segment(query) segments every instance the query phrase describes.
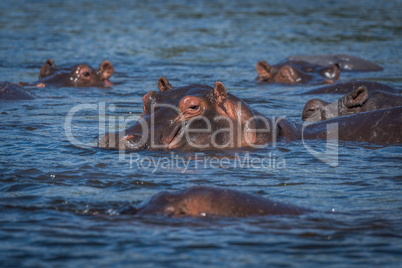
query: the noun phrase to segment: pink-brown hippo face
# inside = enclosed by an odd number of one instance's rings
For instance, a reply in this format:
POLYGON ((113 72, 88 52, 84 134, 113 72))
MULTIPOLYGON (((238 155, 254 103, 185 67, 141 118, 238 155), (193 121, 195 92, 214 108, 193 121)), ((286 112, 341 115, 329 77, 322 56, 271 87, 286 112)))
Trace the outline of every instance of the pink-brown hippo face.
POLYGON ((204 85, 195 84, 174 88, 163 76, 158 83, 159 91, 151 91, 143 97, 143 112, 138 121, 126 130, 119 132, 106 134, 100 141, 99 146, 105 148, 136 149, 165 150, 192 150, 225 149, 250 146, 256 144, 264 144, 271 141, 277 130, 273 126, 271 121, 250 109, 246 103, 227 92, 222 82, 216 82, 214 88, 204 85))
POLYGON ((328 84, 335 83, 335 80, 339 80, 340 73, 339 66, 336 64, 327 67, 323 67, 315 65, 300 61, 287 61, 283 63, 271 66, 265 61, 259 61, 256 66, 256 68, 258 75, 257 80, 265 82, 277 83, 296 84, 300 83, 303 84, 328 84))
POLYGON ((80 64, 75 66, 71 69, 67 70, 58 68, 51 59, 48 59, 45 64, 41 67, 39 75, 39 80, 34 83, 37 87, 53 86, 62 87, 103 87, 112 85, 109 79, 112 75, 114 71, 113 65, 108 61, 103 61, 99 67, 99 69, 95 69, 90 66, 86 64, 80 64))

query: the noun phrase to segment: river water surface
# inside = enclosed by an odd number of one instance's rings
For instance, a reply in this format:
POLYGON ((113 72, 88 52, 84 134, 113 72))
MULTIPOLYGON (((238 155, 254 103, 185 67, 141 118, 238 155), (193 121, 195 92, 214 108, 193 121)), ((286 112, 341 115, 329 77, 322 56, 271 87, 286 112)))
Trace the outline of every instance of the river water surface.
POLYGON ((84 88, 29 88, 40 98, 30 101, 0 101, 0 267, 148 267, 167 266, 182 267, 209 266, 232 267, 329 267, 400 267, 402 260, 402 193, 401 146, 383 146, 346 142, 331 145, 331 158, 315 157, 311 151, 323 153, 326 145, 323 141, 280 143, 262 149, 195 153, 144 151, 124 154, 94 147, 94 141, 109 128, 125 128, 117 122, 137 120, 142 111, 142 96, 151 90, 157 90, 157 79, 165 75, 174 87, 197 82, 213 86, 216 80, 223 82, 229 92, 245 100, 251 107, 270 117, 283 116, 300 123, 302 108, 307 100, 318 97, 326 101, 335 101, 340 95, 296 95, 314 86, 263 85, 255 82, 255 63, 263 58, 273 64, 293 54, 347 53, 368 59, 384 67, 384 71, 364 73, 341 73, 341 80, 361 79, 377 81, 402 89, 402 8, 401 1, 223 1, 198 2, 186 1, 21 1, 1 0, 0 8, 0 81, 29 82, 36 80, 41 65, 50 57, 62 68, 85 62, 97 68, 104 58, 114 63, 115 73, 111 79, 115 84, 112 89, 84 88), (237 219, 140 217, 118 214, 123 208, 139 205, 160 191, 184 189, 194 185, 226 187, 313 209, 313 213, 300 216, 257 217, 237 219), (249 159, 260 159, 263 163, 251 165, 249 159))

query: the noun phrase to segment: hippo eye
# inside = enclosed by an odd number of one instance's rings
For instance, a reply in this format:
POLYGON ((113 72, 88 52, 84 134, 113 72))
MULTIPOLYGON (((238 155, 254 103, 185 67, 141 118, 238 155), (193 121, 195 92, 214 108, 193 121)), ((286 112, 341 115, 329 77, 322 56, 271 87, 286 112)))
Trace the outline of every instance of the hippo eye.
POLYGON ((86 77, 90 76, 90 73, 88 71, 84 71, 86 72, 83 72, 83 76, 86 77))
POLYGON ((180 101, 179 106, 180 109, 182 113, 183 113, 190 117, 195 116, 201 113, 202 111, 203 106, 201 101, 196 97, 192 96, 186 96, 180 101))

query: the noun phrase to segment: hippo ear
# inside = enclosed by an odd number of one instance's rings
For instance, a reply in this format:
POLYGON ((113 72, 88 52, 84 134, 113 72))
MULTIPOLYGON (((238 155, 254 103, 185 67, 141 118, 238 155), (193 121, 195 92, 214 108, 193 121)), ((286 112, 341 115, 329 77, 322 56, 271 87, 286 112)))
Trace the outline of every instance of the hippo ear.
POLYGON ((101 78, 102 80, 106 80, 110 78, 113 74, 114 72, 114 68, 111 62, 104 60, 101 64, 99 68, 99 69, 101 72, 101 78))
POLYGON ((223 84, 222 83, 217 81, 215 84, 214 90, 213 91, 214 97, 218 105, 223 105, 226 100, 227 96, 227 93, 225 88, 223 84))
POLYGON ((173 87, 168 81, 165 77, 161 77, 158 82, 158 86, 159 90, 163 92, 163 91, 167 91, 172 89, 173 87))
POLYGON ((354 91, 346 96, 346 101, 345 105, 349 108, 362 105, 366 102, 369 97, 369 94, 367 88, 364 86, 360 86, 354 91))
POLYGON ((305 105, 302 115, 302 120, 305 121, 311 116, 315 113, 321 110, 327 105, 330 104, 326 102, 319 99, 311 99, 313 100, 309 100, 305 105))
POLYGON ((56 67, 56 66, 52 59, 47 59, 46 63, 44 64, 50 65, 52 67, 56 67))
POLYGON ((49 76, 53 74, 56 68, 56 66, 52 59, 47 59, 47 60, 43 66, 41 67, 39 75, 39 79, 41 79, 45 77, 49 76))
POLYGON ((331 78, 338 80, 340 79, 340 67, 339 63, 334 63, 333 66, 333 77, 331 78))
POLYGON ((270 75, 271 67, 266 61, 259 61, 256 65, 256 69, 258 74, 263 80, 267 80, 271 79, 271 73, 270 75))
POLYGON ((340 67, 338 63, 334 63, 332 66, 321 68, 319 71, 321 75, 330 79, 339 80, 340 76, 340 67))

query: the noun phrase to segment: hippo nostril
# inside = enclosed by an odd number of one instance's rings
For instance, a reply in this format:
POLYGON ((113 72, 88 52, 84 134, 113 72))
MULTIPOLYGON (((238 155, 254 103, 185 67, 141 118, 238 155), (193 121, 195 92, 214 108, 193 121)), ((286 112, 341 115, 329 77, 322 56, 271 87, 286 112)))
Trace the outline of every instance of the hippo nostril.
POLYGON ((175 148, 175 147, 180 140, 182 138, 180 138, 183 133, 182 132, 182 126, 180 125, 178 125, 176 130, 175 130, 171 133, 175 133, 172 135, 170 135, 164 139, 165 146, 166 144, 168 148, 175 148))
POLYGON ((174 135, 172 140, 179 135, 180 132, 182 128, 181 127, 180 125, 174 135))

